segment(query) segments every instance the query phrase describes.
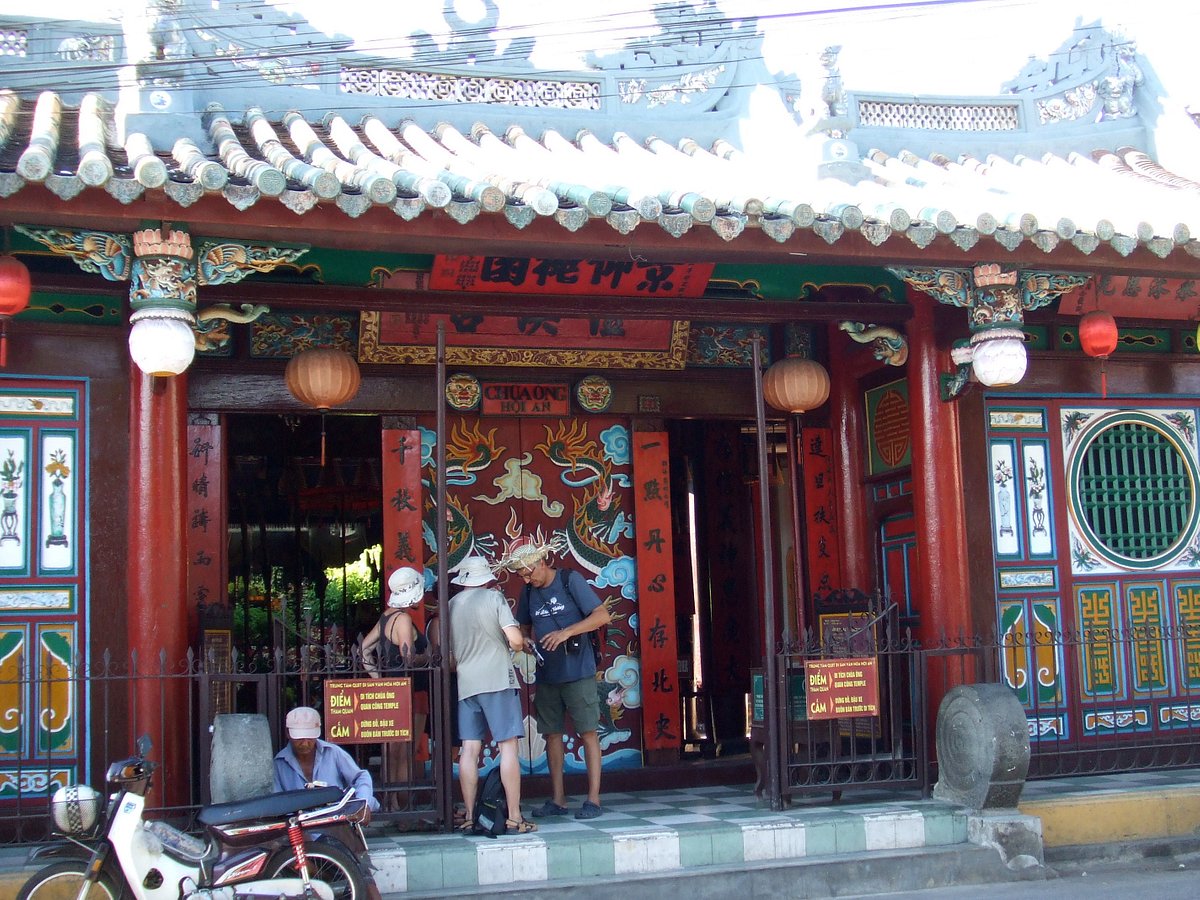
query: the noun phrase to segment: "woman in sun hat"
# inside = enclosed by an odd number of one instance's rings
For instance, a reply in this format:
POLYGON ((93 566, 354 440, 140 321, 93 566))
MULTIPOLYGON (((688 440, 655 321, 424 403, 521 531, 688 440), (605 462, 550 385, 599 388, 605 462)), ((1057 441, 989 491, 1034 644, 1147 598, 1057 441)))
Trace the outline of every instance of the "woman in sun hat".
MULTIPOLYGON (((370 677, 403 677, 414 666, 424 666, 427 661, 428 641, 408 611, 419 604, 425 592, 425 577, 413 567, 400 567, 391 573, 388 580, 389 594, 384 612, 362 642, 363 665, 370 677)), ((383 778, 386 783, 409 782, 412 778, 412 742, 395 742, 383 745, 383 778)), ((429 694, 428 673, 421 671, 412 674, 413 737, 423 734, 429 710, 429 694)))

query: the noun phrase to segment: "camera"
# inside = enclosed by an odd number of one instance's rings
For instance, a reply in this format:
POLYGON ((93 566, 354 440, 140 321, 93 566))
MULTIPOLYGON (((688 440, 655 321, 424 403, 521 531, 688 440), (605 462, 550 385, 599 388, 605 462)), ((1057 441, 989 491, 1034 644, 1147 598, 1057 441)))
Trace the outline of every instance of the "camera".
POLYGON ((562 644, 566 648, 566 652, 572 654, 580 652, 582 649, 582 640, 580 636, 576 635, 569 638, 562 644))

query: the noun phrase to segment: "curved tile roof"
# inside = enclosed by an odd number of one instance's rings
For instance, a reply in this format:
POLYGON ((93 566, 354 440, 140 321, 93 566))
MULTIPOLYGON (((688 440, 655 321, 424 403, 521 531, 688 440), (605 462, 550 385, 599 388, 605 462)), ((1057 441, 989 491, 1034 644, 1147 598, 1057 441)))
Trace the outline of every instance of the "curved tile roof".
POLYGON ((34 103, 0 91, 0 198, 40 183, 64 201, 76 201, 87 188, 102 188, 124 203, 159 190, 185 209, 205 195, 222 195, 238 210, 278 201, 299 215, 328 200, 352 218, 375 206, 387 207, 406 220, 440 209, 462 224, 482 215, 503 215, 516 229, 548 217, 570 232, 599 219, 623 235, 638 227, 658 227, 679 238, 693 228, 710 228, 728 242, 754 227, 783 243, 799 229, 809 229, 831 244, 855 230, 876 246, 903 237, 922 248, 943 234, 965 251, 988 239, 1011 251, 1028 241, 1048 253, 1065 240, 1087 255, 1106 243, 1125 256, 1142 245, 1162 258, 1180 249, 1200 258, 1200 184, 1169 172, 1139 149, 1017 158, 898 154, 871 149, 860 162, 850 142, 818 137, 788 153, 766 158, 719 140, 707 147, 689 137, 674 143, 652 136, 642 141, 620 132, 607 142, 584 130, 570 136, 548 129, 537 135, 514 125, 501 134, 479 123, 467 133, 445 122, 429 130, 409 119, 392 128, 373 115, 354 123, 332 112, 316 125, 294 110, 272 119, 257 107, 231 112, 211 106, 202 119, 210 147, 180 137, 169 153, 155 152, 147 135, 133 131, 120 143, 112 104, 93 94, 71 109, 54 92, 44 92, 34 103), (809 162, 822 152, 834 165, 809 162))

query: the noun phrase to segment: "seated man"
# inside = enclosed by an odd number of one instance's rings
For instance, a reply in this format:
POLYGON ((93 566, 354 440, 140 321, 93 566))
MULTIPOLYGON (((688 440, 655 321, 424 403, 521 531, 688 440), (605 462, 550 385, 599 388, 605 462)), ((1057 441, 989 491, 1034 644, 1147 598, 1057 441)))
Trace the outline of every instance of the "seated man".
MULTIPOLYGON (((290 742, 274 757, 274 790, 278 792, 305 788, 315 782, 344 789, 353 787, 356 797, 367 802, 368 814, 379 809, 379 803, 375 797, 370 773, 359 767, 347 751, 336 745, 318 738, 322 728, 320 715, 316 709, 309 707, 298 707, 288 712, 285 722, 290 742)), ((367 889, 367 900, 382 900, 373 875, 375 869, 365 849, 359 856, 359 864, 367 889)))

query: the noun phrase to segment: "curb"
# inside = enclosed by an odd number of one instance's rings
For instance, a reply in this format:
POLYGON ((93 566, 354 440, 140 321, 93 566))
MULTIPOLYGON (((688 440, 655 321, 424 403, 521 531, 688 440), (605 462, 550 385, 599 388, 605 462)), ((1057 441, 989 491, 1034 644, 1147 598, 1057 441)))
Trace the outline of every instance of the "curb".
POLYGON ((1096 792, 1024 801, 1019 804, 1019 812, 1041 818, 1044 844, 1046 848, 1120 843, 1189 836, 1200 833, 1200 787, 1191 786, 1174 789, 1156 789, 1096 792))
MULTIPOLYGON (((1055 877, 1053 872, 1042 867, 1013 871, 1004 866, 996 850, 960 844, 952 846, 897 851, 831 855, 827 857, 706 866, 670 872, 635 874, 619 877, 620 891, 665 900, 727 900, 731 897, 834 897, 844 895, 851 886, 855 895, 886 894, 954 886, 1037 880, 1055 877)), ((573 900, 612 900, 615 886, 614 877, 570 879, 481 886, 472 891, 458 888, 384 895, 391 900, 450 897, 486 892, 489 897, 511 897, 569 893, 573 900)))

